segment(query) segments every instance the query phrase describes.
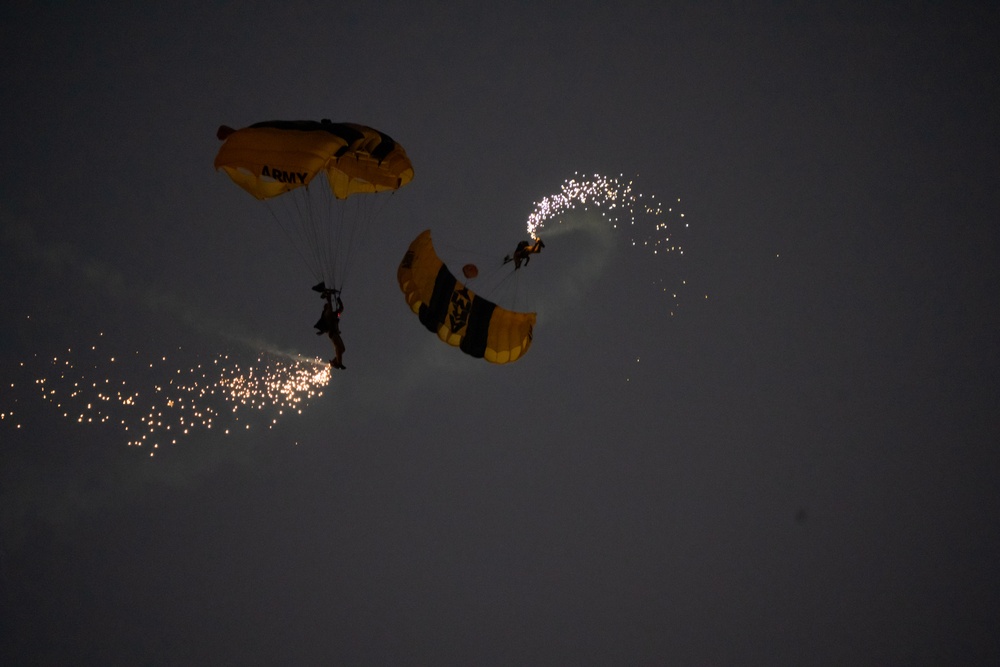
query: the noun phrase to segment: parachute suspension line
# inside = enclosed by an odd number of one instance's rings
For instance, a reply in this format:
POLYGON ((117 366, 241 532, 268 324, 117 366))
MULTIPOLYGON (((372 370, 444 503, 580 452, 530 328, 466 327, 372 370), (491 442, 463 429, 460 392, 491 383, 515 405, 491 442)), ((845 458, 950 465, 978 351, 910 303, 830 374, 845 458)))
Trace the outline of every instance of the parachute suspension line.
POLYGON ((510 302, 514 308, 524 309, 519 297, 520 297, 521 287, 520 282, 521 284, 520 272, 516 270, 512 273, 514 277, 513 282, 513 295, 510 302))
POLYGON ((324 233, 322 228, 323 222, 321 213, 316 210, 317 204, 309 186, 290 191, 291 197, 287 197, 295 210, 292 220, 298 221, 300 242, 303 254, 307 256, 311 271, 317 280, 324 279, 323 249, 324 245, 324 233))
POLYGON ((277 200, 283 203, 271 203, 275 200, 264 200, 267 209, 275 223, 289 240, 293 248, 303 265, 307 267, 317 281, 322 279, 321 275, 317 274, 316 263, 310 260, 306 253, 306 249, 310 244, 305 236, 305 224, 301 222, 294 229, 292 223, 287 223, 283 218, 290 220, 301 219, 296 217, 280 215, 275 210, 275 206, 280 206, 284 209, 293 208, 287 201, 277 200))
POLYGON ((334 205, 334 198, 328 185, 323 183, 317 183, 318 193, 313 201, 315 209, 315 218, 311 223, 315 238, 315 252, 322 281, 330 288, 338 288, 337 279, 337 271, 338 267, 336 254, 338 234, 342 223, 337 209, 334 205))
POLYGON ((323 190, 322 202, 323 212, 320 219, 315 222, 313 227, 321 238, 317 246, 322 274, 322 279, 330 288, 342 290, 349 274, 357 244, 356 240, 359 228, 365 223, 364 218, 355 213, 359 207, 359 203, 364 197, 354 196, 344 200, 338 200, 330 188, 326 186, 323 190))
POLYGON ((514 304, 514 308, 520 308, 526 310, 526 303, 522 303, 520 299, 521 297, 521 286, 520 284, 521 280, 519 275, 516 274, 519 273, 515 271, 514 284, 514 295, 511 303, 514 304))
POLYGON ((323 280, 324 266, 322 258, 323 248, 322 216, 317 214, 314 201, 308 185, 290 193, 289 199, 294 205, 296 214, 291 219, 299 221, 299 232, 304 254, 308 255, 311 270, 317 280, 323 280))
POLYGON ((337 254, 340 246, 340 231, 344 226, 344 207, 336 205, 334 196, 325 183, 315 182, 312 187, 308 186, 290 191, 282 197, 265 200, 272 217, 291 242, 293 248, 316 282, 322 281, 333 287, 339 287, 338 260, 337 254))
POLYGON ((510 276, 508 275, 498 283, 496 281, 497 274, 505 269, 503 264, 494 265, 491 261, 487 266, 492 267, 487 270, 482 271, 476 279, 479 285, 483 285, 485 290, 484 296, 489 295, 494 290, 499 287, 503 280, 510 276), (493 287, 485 287, 485 286, 493 285, 493 287))
POLYGON ((390 191, 387 198, 385 193, 377 193, 363 194, 351 197, 342 204, 342 216, 349 218, 352 222, 348 224, 341 223, 340 227, 343 231, 339 245, 342 249, 343 266, 339 282, 344 283, 351 274, 356 259, 361 248, 365 246, 373 233, 372 229, 374 221, 380 217, 381 212, 385 207, 394 191, 390 191), (351 206, 352 210, 348 213, 344 212, 346 206, 351 206))
POLYGON ((497 260, 496 255, 491 253, 487 266, 491 267, 488 272, 488 276, 492 276, 499 272, 504 271, 510 272, 513 270, 505 262, 497 260))
POLYGON ((497 274, 505 269, 506 265, 501 265, 493 268, 486 272, 479 275, 476 279, 479 285, 477 292, 493 301, 500 303, 507 303, 511 307, 526 310, 530 307, 530 295, 526 286, 530 284, 529 280, 523 287, 521 284, 522 280, 527 280, 521 276, 519 270, 509 269, 498 282, 496 278, 497 274))
MULTIPOLYGON (((483 295, 488 297, 492 300, 496 300, 492 296, 499 290, 515 275, 515 271, 510 270, 499 282, 483 291, 483 295)), ((498 269, 495 269, 489 273, 487 277, 492 277, 498 269)))
POLYGON ((328 192, 327 203, 330 211, 328 220, 330 239, 327 247, 331 286, 335 289, 342 290, 344 286, 347 260, 347 255, 344 247, 345 239, 349 234, 348 230, 350 217, 347 212, 348 201, 336 201, 332 192, 328 192))

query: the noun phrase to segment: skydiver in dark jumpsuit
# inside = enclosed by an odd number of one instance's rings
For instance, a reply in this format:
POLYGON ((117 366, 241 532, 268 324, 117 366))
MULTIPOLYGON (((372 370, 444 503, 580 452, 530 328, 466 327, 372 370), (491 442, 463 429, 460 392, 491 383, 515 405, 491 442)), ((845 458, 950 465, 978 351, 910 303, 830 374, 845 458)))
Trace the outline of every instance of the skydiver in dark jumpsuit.
POLYGON ((314 326, 317 330, 317 335, 327 334, 333 344, 335 351, 335 357, 329 360, 332 367, 336 369, 346 369, 342 362, 342 356, 345 350, 339 327, 339 320, 344 307, 338 290, 325 288, 325 284, 321 283, 312 289, 319 291, 326 302, 320 318, 314 326), (335 310, 331 297, 336 297, 337 306, 335 310))
POLYGON ((519 269, 523 260, 525 265, 529 264, 531 254, 539 253, 545 245, 539 237, 533 245, 526 241, 519 242, 513 254, 505 257, 503 263, 505 264, 514 261, 515 265, 515 270, 519 269))

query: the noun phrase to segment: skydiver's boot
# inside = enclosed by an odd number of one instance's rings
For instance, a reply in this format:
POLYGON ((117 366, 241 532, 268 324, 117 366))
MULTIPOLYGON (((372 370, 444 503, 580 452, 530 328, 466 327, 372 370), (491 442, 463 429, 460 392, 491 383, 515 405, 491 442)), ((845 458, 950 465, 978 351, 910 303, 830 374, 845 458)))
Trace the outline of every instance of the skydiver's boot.
POLYGON ((322 294, 322 293, 326 291, 325 281, 320 281, 318 284, 314 285, 311 289, 318 292, 322 294))

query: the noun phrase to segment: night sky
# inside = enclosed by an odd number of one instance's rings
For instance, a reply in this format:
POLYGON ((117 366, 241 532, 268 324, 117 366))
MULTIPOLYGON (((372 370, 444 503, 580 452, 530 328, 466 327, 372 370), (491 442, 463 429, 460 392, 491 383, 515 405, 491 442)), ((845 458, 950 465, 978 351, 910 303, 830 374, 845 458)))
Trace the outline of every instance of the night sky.
POLYGON ((0 11, 0 193, 0 414, 0 663, 7 665, 662 665, 927 665, 1000 663, 1000 364, 998 330, 1000 9, 987 3, 609 3, 450 3, 99 3, 99 7, 9 3, 0 11), (405 147, 416 173, 374 220, 344 289, 345 365, 293 408, 268 397, 235 413, 219 393, 198 404, 219 412, 214 428, 158 427, 159 446, 134 444, 137 411, 93 384, 112 379, 143 400, 164 400, 193 369, 225 367, 247 376, 264 353, 287 375, 298 354, 317 370, 332 348, 311 329, 321 309, 309 274, 261 204, 213 169, 218 125, 323 118, 378 127, 405 147), (532 348, 513 365, 488 365, 440 342, 409 312, 395 271, 412 238, 431 228, 439 254, 454 270, 471 261, 492 272, 525 234, 528 215, 575 174, 618 176, 673 209, 663 217, 683 251, 653 255, 595 210, 570 212, 541 231, 547 248, 491 295, 502 305, 538 312, 532 348))

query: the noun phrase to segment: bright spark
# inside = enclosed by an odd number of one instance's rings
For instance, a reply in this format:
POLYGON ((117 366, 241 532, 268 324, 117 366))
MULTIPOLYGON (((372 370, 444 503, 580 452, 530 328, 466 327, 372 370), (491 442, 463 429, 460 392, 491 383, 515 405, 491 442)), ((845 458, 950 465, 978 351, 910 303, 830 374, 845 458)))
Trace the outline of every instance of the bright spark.
MULTIPOLYGON (((559 192, 545 197, 536 203, 527 220, 527 230, 532 239, 538 239, 547 222, 563 223, 565 216, 580 208, 585 212, 591 208, 600 209, 602 217, 616 230, 620 230, 627 235, 629 245, 641 248, 655 256, 684 255, 684 248, 674 237, 673 228, 680 225, 685 214, 674 208, 681 202, 679 198, 673 207, 660 203, 655 196, 637 192, 633 181, 598 174, 588 177, 577 174, 563 182, 559 192)), ((679 305, 677 291, 663 287, 662 292, 671 297, 675 307, 679 305)), ((688 222, 683 222, 683 228, 689 228, 688 222)))
MULTIPOLYGON (((113 424, 125 432, 127 445, 157 449, 162 444, 175 444, 178 438, 219 426, 225 435, 238 425, 265 424, 272 429, 286 413, 301 414, 303 407, 321 395, 331 376, 329 365, 320 359, 280 356, 261 351, 251 363, 235 361, 227 354, 218 354, 208 363, 197 363, 189 367, 165 355, 157 355, 152 363, 139 350, 130 355, 105 355, 97 345, 79 352, 71 348, 59 356, 44 358, 36 355, 33 362, 21 366, 34 375, 34 382, 4 396, 11 405, 0 406, 0 421, 22 428, 22 394, 30 392, 56 407, 63 416, 82 424, 113 424)), ((178 348, 176 358, 190 357, 178 348)))
MULTIPOLYGON (((582 206, 585 211, 591 206, 602 210, 602 214, 616 230, 627 225, 631 245, 644 247, 654 254, 676 252, 683 255, 683 248, 673 240, 666 217, 674 212, 673 208, 659 203, 654 195, 647 196, 635 190, 633 181, 625 181, 623 176, 616 178, 596 174, 588 178, 577 174, 563 183, 558 193, 547 196, 534 204, 534 208, 527 220, 527 231, 535 240, 547 221, 564 222, 560 217, 582 206)), ((679 217, 684 217, 684 213, 678 213, 679 217)))

